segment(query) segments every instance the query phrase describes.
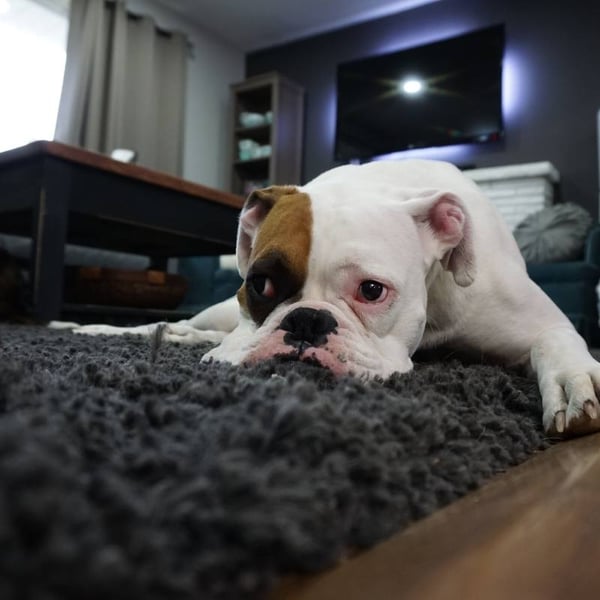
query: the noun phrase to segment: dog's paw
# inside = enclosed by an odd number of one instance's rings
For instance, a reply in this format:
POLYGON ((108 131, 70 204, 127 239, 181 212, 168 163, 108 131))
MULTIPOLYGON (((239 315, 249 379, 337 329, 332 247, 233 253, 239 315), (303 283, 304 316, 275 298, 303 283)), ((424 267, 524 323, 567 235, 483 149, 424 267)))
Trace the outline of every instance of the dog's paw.
POLYGON ((600 430, 600 405, 598 399, 598 393, 600 389, 600 364, 590 357, 583 364, 563 370, 557 370, 546 374, 540 385, 543 403, 543 420, 545 431, 552 435, 581 435, 600 430))
POLYGON ((162 341, 174 342, 191 345, 206 342, 219 343, 225 338, 226 332, 211 330, 200 330, 186 324, 180 324, 174 323, 166 325, 162 333, 162 341))

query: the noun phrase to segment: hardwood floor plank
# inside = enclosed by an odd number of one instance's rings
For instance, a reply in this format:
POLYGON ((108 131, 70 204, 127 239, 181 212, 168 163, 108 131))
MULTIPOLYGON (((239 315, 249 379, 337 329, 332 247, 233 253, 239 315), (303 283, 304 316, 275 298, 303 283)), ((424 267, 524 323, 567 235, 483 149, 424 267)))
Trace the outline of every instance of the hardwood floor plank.
POLYGON ((404 598, 434 600, 538 600, 598 598, 600 555, 600 433, 558 444, 490 481, 487 485, 368 551, 325 573, 312 577, 287 579, 272 595, 272 600, 364 600, 394 600, 404 598))

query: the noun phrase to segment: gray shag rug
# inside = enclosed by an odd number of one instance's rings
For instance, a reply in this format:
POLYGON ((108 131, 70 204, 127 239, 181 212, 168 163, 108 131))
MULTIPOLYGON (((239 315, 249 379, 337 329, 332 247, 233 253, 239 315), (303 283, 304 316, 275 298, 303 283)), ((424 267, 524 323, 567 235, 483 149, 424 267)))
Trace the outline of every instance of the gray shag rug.
POLYGON ((346 554, 372 545, 474 489, 495 474, 523 460, 550 444, 542 432, 539 395, 533 382, 497 367, 450 362, 418 364, 414 373, 366 383, 350 377, 338 379, 316 366, 273 360, 253 368, 199 363, 205 347, 163 345, 152 363, 150 343, 141 337, 87 337, 30 326, 0 325, 0 596, 1 600, 236 599, 261 599, 285 574, 325 570, 346 554))

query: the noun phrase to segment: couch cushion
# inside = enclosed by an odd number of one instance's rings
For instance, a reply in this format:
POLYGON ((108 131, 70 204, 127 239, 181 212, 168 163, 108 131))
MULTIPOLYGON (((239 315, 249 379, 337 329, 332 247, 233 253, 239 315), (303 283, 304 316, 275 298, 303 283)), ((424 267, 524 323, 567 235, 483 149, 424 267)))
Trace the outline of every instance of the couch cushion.
POLYGON ((214 273, 219 267, 219 256, 199 256, 197 257, 187 257, 179 259, 178 264, 178 270, 181 275, 185 277, 188 283, 188 289, 182 303, 185 308, 192 310, 197 310, 212 304, 213 302, 214 273))
POLYGON ((589 212, 582 207, 572 203, 564 203, 547 207, 528 216, 514 229, 514 236, 525 260, 532 263, 543 263, 557 261, 568 261, 577 259, 581 257, 587 235, 592 225, 593 220, 589 212))
POLYGON ((213 302, 215 303, 220 302, 235 295, 243 282, 237 270, 225 268, 215 270, 214 279, 213 302))
POLYGON ((538 284, 549 283, 586 282, 594 288, 600 279, 600 269, 594 265, 581 261, 566 262, 539 264, 531 263, 527 263, 527 271, 530 277, 538 284))

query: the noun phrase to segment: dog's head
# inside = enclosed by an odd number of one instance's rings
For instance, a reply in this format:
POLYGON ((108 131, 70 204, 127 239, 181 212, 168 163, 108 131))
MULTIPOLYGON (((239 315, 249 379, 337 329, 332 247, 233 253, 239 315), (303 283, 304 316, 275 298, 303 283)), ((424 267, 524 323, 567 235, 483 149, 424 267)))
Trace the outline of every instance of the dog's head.
POLYGON ((406 189, 392 192, 319 181, 305 187, 277 186, 253 192, 241 212, 237 243, 238 267, 244 282, 238 293, 246 334, 235 350, 240 362, 252 363, 273 356, 282 355, 299 360, 317 362, 338 374, 350 372, 359 375, 388 375, 395 371, 405 372, 412 367, 411 356, 419 344, 425 327, 427 306, 427 277, 436 262, 452 274, 457 285, 465 286, 471 284, 473 268, 469 218, 459 198, 449 193, 406 189))

